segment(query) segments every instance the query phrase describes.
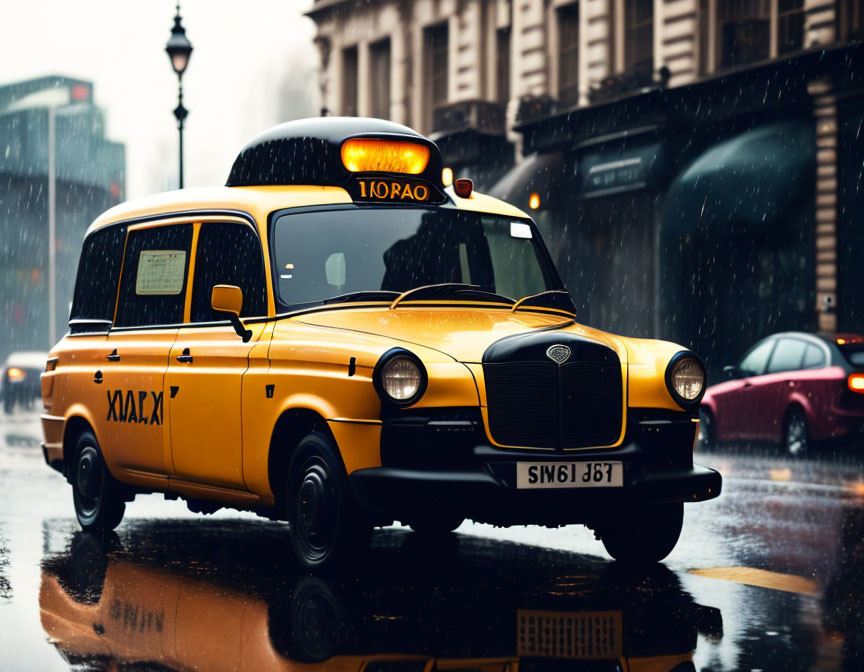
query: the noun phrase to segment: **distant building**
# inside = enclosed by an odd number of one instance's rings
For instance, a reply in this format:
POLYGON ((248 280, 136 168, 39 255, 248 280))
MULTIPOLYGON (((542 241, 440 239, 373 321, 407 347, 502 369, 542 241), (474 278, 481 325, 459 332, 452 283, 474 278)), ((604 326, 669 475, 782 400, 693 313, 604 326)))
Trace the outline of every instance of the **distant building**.
POLYGON ((93 103, 93 88, 90 82, 50 76, 0 87, 0 306, 3 335, 0 358, 15 350, 47 349, 66 329, 80 246, 85 231, 98 214, 123 200, 125 192, 125 150, 124 145, 106 140, 104 113, 93 103), (54 118, 56 194, 57 334, 49 336, 48 295, 48 192, 50 119, 54 118))
POLYGON ((864 1, 855 0, 317 0, 308 14, 318 25, 322 99, 328 113, 380 116, 406 123, 435 138, 457 175, 473 176, 479 187, 527 208, 534 194, 535 217, 547 236, 584 321, 602 328, 687 342, 707 357, 714 373, 764 334, 783 329, 864 330, 864 168, 864 47, 864 1))

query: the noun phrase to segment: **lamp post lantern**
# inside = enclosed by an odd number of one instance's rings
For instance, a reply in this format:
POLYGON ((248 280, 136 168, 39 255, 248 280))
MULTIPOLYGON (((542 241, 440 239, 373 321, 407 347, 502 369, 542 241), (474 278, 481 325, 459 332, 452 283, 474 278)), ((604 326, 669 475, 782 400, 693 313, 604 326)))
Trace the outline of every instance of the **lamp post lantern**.
POLYGON ((170 37, 165 48, 171 61, 172 67, 178 77, 178 105, 174 110, 174 115, 178 122, 179 140, 179 188, 183 189, 183 137, 184 121, 188 114, 188 110, 183 105, 182 77, 187 67, 193 48, 187 37, 181 21, 179 0, 178 0, 177 11, 170 37))

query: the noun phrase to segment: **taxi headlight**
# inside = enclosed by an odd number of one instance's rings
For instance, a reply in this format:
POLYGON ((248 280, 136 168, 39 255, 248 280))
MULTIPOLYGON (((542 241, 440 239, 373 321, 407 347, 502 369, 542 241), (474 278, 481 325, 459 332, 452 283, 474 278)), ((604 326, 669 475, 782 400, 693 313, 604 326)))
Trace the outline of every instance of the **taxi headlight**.
POLYGON ((676 401, 680 404, 687 406, 696 404, 701 400, 705 387, 705 371, 701 361, 691 354, 681 353, 671 361, 667 370, 667 385, 676 401))
POLYGON ((421 362, 411 353, 406 350, 396 348, 386 353, 379 362, 374 375, 374 381, 382 400, 399 405, 410 405, 419 399, 425 390, 426 384, 426 374, 421 362))

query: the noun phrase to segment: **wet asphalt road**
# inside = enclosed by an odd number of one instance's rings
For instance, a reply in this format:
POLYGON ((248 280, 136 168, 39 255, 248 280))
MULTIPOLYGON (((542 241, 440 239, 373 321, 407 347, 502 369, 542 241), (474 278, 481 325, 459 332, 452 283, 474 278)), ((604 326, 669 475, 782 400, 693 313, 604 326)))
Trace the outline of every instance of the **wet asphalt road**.
POLYGON ((697 461, 720 469, 726 479, 720 499, 687 507, 682 541, 664 564, 637 573, 613 563, 586 529, 495 528, 466 522, 451 539, 429 544, 399 526, 376 532, 372 550, 350 572, 326 576, 306 576, 291 562, 284 526, 230 511, 203 517, 156 496, 140 497, 130 506, 116 536, 101 541, 77 531, 68 485, 41 461, 38 420, 33 415, 0 421, 0 670, 110 669, 251 670, 283 669, 360 670, 556 670, 864 670, 864 479, 862 460, 823 458, 792 462, 778 455, 727 451, 698 456, 697 461))

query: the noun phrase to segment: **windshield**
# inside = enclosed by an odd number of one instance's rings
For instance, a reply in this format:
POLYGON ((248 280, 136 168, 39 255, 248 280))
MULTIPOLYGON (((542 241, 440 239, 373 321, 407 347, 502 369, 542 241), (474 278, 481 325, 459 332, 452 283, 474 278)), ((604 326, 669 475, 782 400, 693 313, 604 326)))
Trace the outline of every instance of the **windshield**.
POLYGON ((414 288, 441 283, 462 283, 476 286, 485 291, 515 299, 554 289, 564 288, 534 225, 529 221, 446 209, 357 208, 282 215, 273 226, 272 245, 280 302, 292 308, 358 292, 369 293, 368 300, 382 300, 414 288))

